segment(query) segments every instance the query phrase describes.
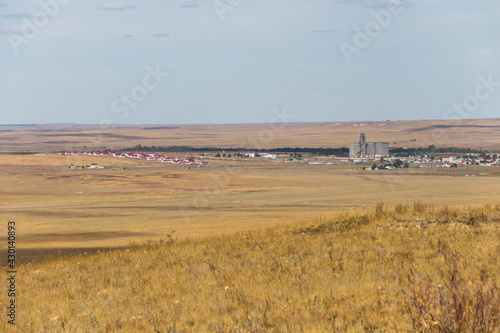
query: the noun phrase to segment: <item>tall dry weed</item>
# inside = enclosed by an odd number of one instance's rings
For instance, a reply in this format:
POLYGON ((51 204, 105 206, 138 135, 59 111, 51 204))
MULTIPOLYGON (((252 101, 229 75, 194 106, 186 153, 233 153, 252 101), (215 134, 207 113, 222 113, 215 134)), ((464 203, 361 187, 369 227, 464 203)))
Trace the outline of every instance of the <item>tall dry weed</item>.
POLYGON ((415 201, 413 205, 413 212, 417 214, 422 214, 426 212, 429 208, 429 205, 420 201, 415 201))
MULTIPOLYGON (((268 332, 408 332, 412 331, 445 332, 499 332, 499 293, 498 288, 500 247, 498 241, 499 205, 473 208, 434 208, 422 203, 391 207, 380 202, 374 210, 338 213, 328 218, 262 230, 198 239, 177 239, 172 231, 165 239, 105 253, 61 258, 21 265, 18 271, 20 312, 18 332, 268 332), (474 226, 465 223, 472 214, 479 223, 474 226), (447 218, 450 223, 438 223, 447 218), (394 271, 399 275, 395 283, 394 271)), ((7 331, 6 322, 0 322, 0 331, 7 331)))
POLYGON ((439 241, 437 252, 444 258, 444 268, 442 277, 438 280, 419 272, 411 261, 404 264, 398 275, 398 288, 404 304, 405 309, 411 318, 413 329, 420 332, 443 332, 447 333, 462 332, 496 332, 500 326, 500 289, 494 275, 485 268, 480 269, 479 273, 475 276, 464 277, 462 273, 465 269, 461 255, 451 249, 446 242, 439 241))

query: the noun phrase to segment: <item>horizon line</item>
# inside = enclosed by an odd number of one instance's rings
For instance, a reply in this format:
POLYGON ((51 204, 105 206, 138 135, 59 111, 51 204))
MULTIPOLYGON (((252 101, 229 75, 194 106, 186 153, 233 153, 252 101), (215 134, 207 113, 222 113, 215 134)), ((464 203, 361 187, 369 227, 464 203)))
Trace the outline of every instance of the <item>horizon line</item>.
MULTIPOLYGON (((125 127, 136 126, 197 126, 214 125, 218 126, 235 125, 264 125, 269 124, 269 122, 247 123, 153 123, 155 124, 147 123, 125 124, 107 124, 103 125, 95 123, 83 123, 61 122, 59 123, 28 123, 6 124, 0 124, 0 126, 18 126, 22 127, 37 126, 64 125, 73 126, 121 126, 125 127)), ((326 124, 335 123, 346 123, 369 122, 406 122, 429 121, 452 121, 454 122, 480 120, 500 120, 500 117, 495 118, 491 117, 485 118, 475 118, 453 119, 424 119, 402 120, 371 120, 327 121, 308 121, 296 122, 292 121, 288 122, 273 122, 279 124, 309 124, 328 123, 326 124)))

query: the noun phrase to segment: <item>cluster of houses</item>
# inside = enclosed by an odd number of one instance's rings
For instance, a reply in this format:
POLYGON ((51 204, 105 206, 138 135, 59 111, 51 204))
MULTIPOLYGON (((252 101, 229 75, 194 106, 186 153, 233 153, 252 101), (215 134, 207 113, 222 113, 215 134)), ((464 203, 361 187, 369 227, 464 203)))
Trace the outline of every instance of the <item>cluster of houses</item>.
POLYGON ((92 163, 91 165, 83 166, 76 165, 76 167, 74 164, 70 164, 70 165, 66 167, 69 169, 86 169, 84 168, 91 169, 102 169, 105 167, 100 166, 96 163, 92 163))
POLYGON ((244 154, 248 157, 253 157, 264 158, 273 159, 273 160, 277 158, 278 156, 278 154, 260 153, 247 153, 249 154, 244 154))
MULTIPOLYGON (((259 153, 242 153, 244 154, 239 153, 235 153, 234 156, 239 156, 257 158, 262 158, 275 159, 278 157, 284 157, 284 156, 288 157, 290 155, 286 154, 279 154, 259 153)), ((225 151, 223 151, 222 156, 219 152, 218 154, 212 153, 203 153, 199 154, 199 156, 210 157, 218 157, 223 156, 221 157, 226 157, 225 151)), ((231 157, 231 154, 228 154, 229 157, 231 157)))
POLYGON ((475 156, 471 155, 463 156, 449 156, 438 158, 429 157, 427 154, 422 154, 418 155, 407 157, 408 162, 413 164, 417 164, 430 166, 434 165, 442 167, 445 167, 473 165, 489 166, 500 165, 500 160, 497 158, 475 156))
POLYGON ((348 159, 343 159, 342 162, 359 164, 368 163, 387 162, 391 163, 399 159, 400 161, 415 165, 419 165, 421 167, 440 167, 447 168, 445 167, 464 166, 470 165, 491 166, 500 165, 500 159, 473 157, 454 156, 437 158, 430 157, 425 154, 420 154, 422 155, 410 156, 402 158, 384 158, 380 159, 378 158, 362 159, 358 158, 348 159))
POLYGON ((78 155, 101 156, 107 156, 121 158, 125 158, 154 161, 157 161, 165 163, 182 164, 188 164, 190 165, 195 164, 202 165, 206 165, 209 163, 206 161, 199 161, 192 158, 188 159, 184 159, 176 157, 166 157, 166 156, 153 153, 138 153, 130 152, 126 153, 122 152, 96 151, 86 151, 82 152, 65 152, 64 155, 78 155))
MULTIPOLYGON (((500 158, 495 155, 488 157, 482 157, 478 154, 470 154, 463 156, 450 156, 438 157, 430 156, 424 153, 425 154, 421 154, 405 157, 366 157, 364 158, 358 157, 346 159, 340 159, 340 162, 345 163, 365 164, 392 163, 397 162, 401 168, 406 164, 413 165, 423 168, 449 168, 463 166, 500 166, 500 158)), ((389 165, 383 169, 394 169, 396 168, 389 165)), ((324 163, 310 162, 310 164, 322 164, 324 163)), ((377 168, 368 168, 372 170, 380 170, 377 168)))
MULTIPOLYGON (((440 168, 474 165, 491 166, 500 165, 500 159, 497 155, 482 157, 478 154, 471 154, 460 156, 432 157, 426 154, 420 154, 401 158, 384 156, 361 156, 346 158, 340 158, 333 155, 326 157, 314 157, 314 159, 305 158, 301 161, 311 164, 323 164, 332 165, 336 162, 361 164, 382 163, 388 162, 389 163, 398 162, 401 166, 404 164, 418 165, 423 168, 427 167, 431 168, 435 167, 440 168), (322 160, 323 158, 328 160, 322 160)), ((193 157, 186 159, 166 156, 154 153, 132 152, 92 151, 66 151, 64 155, 108 156, 112 157, 154 161, 165 163, 196 165, 208 165, 209 161, 200 160, 200 157, 195 158, 193 157)), ((299 161, 290 154, 245 153, 237 155, 240 156, 276 160, 281 159, 285 162, 294 162, 299 161)), ((213 153, 198 154, 202 157, 214 157, 213 153)), ((94 164, 86 167, 89 168, 102 168, 94 164)), ((386 169, 394 169, 389 165, 386 169)), ((70 168, 79 168, 76 166, 70 166, 70 168)))

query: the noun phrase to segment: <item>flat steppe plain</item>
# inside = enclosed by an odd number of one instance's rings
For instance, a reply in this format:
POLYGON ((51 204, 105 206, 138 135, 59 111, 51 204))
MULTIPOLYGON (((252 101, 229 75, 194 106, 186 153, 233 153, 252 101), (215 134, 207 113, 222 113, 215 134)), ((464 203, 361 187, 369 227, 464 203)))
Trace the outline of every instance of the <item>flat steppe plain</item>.
MULTIPOLYGON (((489 150, 500 150, 500 119, 423 120, 413 121, 372 121, 305 123, 275 123, 280 118, 270 111, 269 122, 261 124, 191 125, 136 125, 132 126, 120 125, 109 126, 64 124, 26 125, 22 126, 0 125, 0 152, 73 150, 78 148, 99 149, 105 147, 116 150, 126 147, 133 147, 138 144, 145 146, 152 146, 235 147, 242 147, 250 149, 261 148, 304 147, 349 147, 350 142, 357 142, 361 132, 365 132, 369 141, 380 141, 389 142, 391 147, 427 147, 432 144, 438 147, 456 147, 489 150)), ((293 110, 287 110, 286 114, 292 115, 287 119, 292 121, 293 110)), ((277 110, 278 114, 285 114, 285 110, 277 110)))
POLYGON ((0 208, 2 220, 15 220, 17 224, 17 247, 22 261, 41 257, 49 253, 98 250, 126 246, 133 242, 164 239, 174 230, 174 236, 196 238, 330 216, 336 210, 368 210, 381 201, 389 204, 410 203, 417 200, 436 205, 469 205, 497 203, 500 196, 500 167, 473 167, 450 169, 415 169, 390 171, 366 171, 355 165, 308 165, 250 159, 213 162, 211 167, 200 168, 154 162, 106 157, 48 155, 0 155, 0 208), (105 169, 68 170, 67 165, 89 165, 96 162, 105 169), (463 172, 472 176, 463 177, 463 172))

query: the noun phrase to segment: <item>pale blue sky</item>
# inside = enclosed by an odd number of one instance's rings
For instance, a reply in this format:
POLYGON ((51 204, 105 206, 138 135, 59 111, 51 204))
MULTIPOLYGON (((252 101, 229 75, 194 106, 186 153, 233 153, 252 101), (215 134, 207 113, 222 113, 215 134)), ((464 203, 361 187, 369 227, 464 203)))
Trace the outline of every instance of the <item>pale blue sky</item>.
POLYGON ((500 117, 500 2, 496 0, 337 1, 333 0, 178 0, 105 1, 89 0, 0 0, 0 110, 2 124, 42 123, 190 124, 195 123, 264 123, 273 118, 273 109, 287 108, 297 122, 377 120, 447 119, 500 117), (494 85, 479 88, 481 99, 474 98, 480 77, 494 85), (155 81, 149 72, 158 69, 169 74, 155 81), (469 103, 469 110, 453 111, 453 105, 469 103), (356 48, 356 52, 345 57, 346 44, 356 48), (374 13, 387 14, 379 24, 374 13), (122 96, 133 94, 127 105, 122 96))

